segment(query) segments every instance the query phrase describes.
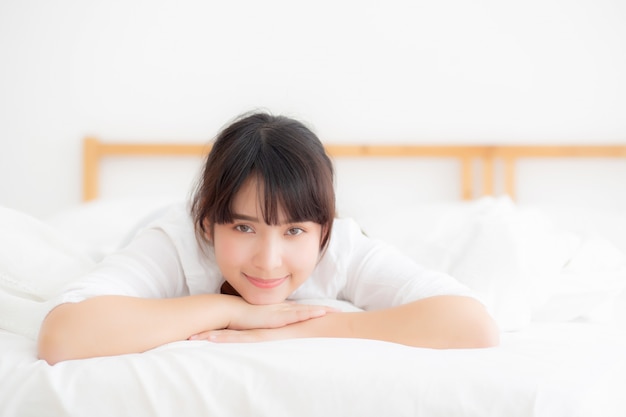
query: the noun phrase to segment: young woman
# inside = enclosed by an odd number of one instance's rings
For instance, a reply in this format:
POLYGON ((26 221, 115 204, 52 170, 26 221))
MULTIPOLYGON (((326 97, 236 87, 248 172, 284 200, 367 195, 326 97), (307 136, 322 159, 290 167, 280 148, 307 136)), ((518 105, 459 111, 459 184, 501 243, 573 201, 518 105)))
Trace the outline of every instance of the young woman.
POLYGON ((106 258, 102 263, 63 292, 42 324, 38 347, 40 357, 52 364, 65 360, 145 351, 166 343, 188 339, 218 342, 245 342, 292 338, 321 337, 369 338, 423 347, 442 348, 488 347, 498 344, 498 331, 491 317, 468 289, 443 273, 425 270, 389 246, 366 237, 353 221, 335 218, 333 166, 318 138, 304 124, 288 118, 260 113, 242 117, 223 130, 215 140, 189 209, 175 209, 139 233, 128 246, 106 258), (293 302, 308 299, 335 299, 349 301, 364 312, 340 312, 328 307, 293 302))

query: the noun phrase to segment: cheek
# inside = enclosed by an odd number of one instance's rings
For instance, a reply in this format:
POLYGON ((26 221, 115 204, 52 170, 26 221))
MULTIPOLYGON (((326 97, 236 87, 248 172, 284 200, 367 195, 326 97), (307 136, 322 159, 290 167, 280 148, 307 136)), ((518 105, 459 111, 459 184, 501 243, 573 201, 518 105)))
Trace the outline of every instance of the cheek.
POLYGON ((305 274, 307 278, 318 263, 319 257, 319 240, 315 239, 308 239, 291 248, 289 255, 289 262, 292 270, 297 271, 302 274, 305 274))
POLYGON ((213 243, 217 266, 223 271, 237 266, 245 261, 245 252, 241 242, 229 237, 228 235, 222 236, 218 234, 217 238, 213 242, 213 243))

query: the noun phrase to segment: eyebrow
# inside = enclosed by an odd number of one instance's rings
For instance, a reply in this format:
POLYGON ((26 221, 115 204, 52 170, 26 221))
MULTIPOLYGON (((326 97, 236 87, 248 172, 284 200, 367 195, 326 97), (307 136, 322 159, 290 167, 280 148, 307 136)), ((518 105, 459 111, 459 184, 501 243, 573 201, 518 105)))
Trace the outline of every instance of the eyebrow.
POLYGON ((259 223, 259 219, 256 217, 238 213, 233 213, 232 218, 233 216, 233 220, 241 220, 255 222, 259 223))
MULTIPOLYGON (((237 213, 233 213, 232 217, 233 221, 242 221, 240 220, 246 221, 260 223, 261 221, 256 217, 249 215, 237 213)), ((302 223, 300 222, 293 222, 289 221, 287 222, 278 224, 279 226, 281 225, 285 225, 295 223, 302 223)))

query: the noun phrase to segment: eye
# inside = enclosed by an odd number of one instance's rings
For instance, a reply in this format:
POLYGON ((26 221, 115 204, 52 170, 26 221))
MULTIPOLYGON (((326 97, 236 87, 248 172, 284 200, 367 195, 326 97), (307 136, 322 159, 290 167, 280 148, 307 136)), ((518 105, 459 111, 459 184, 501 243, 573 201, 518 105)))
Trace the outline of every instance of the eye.
POLYGON ((296 236, 300 234, 304 233, 304 231, 302 228, 296 227, 292 227, 287 230, 286 234, 290 236, 296 236))
POLYGON ((254 231, 250 226, 243 224, 239 224, 241 225, 237 225, 233 228, 236 230, 243 233, 251 233, 254 231))

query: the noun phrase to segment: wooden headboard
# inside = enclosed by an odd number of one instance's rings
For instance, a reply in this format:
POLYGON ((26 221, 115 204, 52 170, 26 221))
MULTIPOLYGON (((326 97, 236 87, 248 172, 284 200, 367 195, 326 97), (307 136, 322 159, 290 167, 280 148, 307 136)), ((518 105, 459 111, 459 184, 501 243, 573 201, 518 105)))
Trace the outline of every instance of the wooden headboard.
MULTIPOLYGON (((514 198, 516 194, 516 163, 520 160, 526 158, 626 158, 626 145, 437 145, 375 145, 329 144, 324 145, 332 157, 350 157, 365 158, 372 157, 449 158, 458 160, 461 167, 460 174, 461 193, 460 198, 467 200, 484 195, 490 195, 494 193, 497 176, 496 164, 501 163, 503 168, 501 172, 504 192, 514 198), (476 162, 480 165, 478 187, 474 178, 475 174, 473 167, 476 162)), ((206 144, 174 143, 115 143, 103 142, 94 137, 86 137, 83 142, 83 201, 89 201, 98 197, 99 187, 100 164, 102 158, 121 156, 203 156, 210 150, 210 146, 206 144)))

